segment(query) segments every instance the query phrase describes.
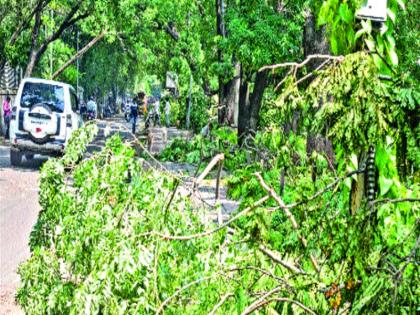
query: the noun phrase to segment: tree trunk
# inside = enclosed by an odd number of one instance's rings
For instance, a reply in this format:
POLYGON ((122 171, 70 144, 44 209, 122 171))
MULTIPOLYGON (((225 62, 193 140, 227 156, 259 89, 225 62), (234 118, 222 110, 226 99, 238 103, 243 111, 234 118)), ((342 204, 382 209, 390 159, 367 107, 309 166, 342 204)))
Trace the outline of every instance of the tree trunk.
POLYGON ((252 95, 250 99, 250 115, 249 132, 256 133, 259 122, 259 115, 264 92, 266 88, 268 79, 268 75, 269 73, 267 69, 263 71, 257 72, 253 91, 252 95))
MULTIPOLYGON (((225 97, 226 89, 227 84, 223 81, 223 77, 219 75, 219 81, 218 104, 218 122, 220 126, 226 122, 227 112, 227 106, 225 97)), ((215 0, 216 10, 216 25, 217 35, 218 35, 224 38, 226 36, 224 20, 224 10, 223 6, 224 6, 223 0, 215 0)), ((223 53, 221 48, 218 48, 218 62, 221 63, 223 62, 223 53)))
POLYGON ((264 71, 258 72, 255 76, 255 80, 253 92, 250 96, 249 91, 249 83, 245 74, 241 69, 241 80, 239 100, 238 130, 238 136, 241 143, 249 133, 255 133, 257 129, 259 121, 259 114, 261 106, 263 96, 265 89, 267 85, 268 77, 268 71, 264 71))
POLYGON ((238 126, 238 105, 239 101, 240 79, 240 64, 236 62, 235 67, 235 75, 225 86, 225 99, 224 103, 226 107, 227 111, 227 123, 232 126, 238 126))
POLYGON ((33 28, 31 42, 31 49, 29 55, 29 60, 28 64, 26 68, 24 77, 29 77, 31 76, 36 63, 37 55, 37 48, 36 50, 39 33, 42 21, 41 20, 41 11, 37 11, 35 17, 35 22, 33 28))
POLYGON ((249 127, 250 106, 249 103, 249 87, 248 82, 245 76, 241 66, 240 75, 240 89, 239 100, 238 123, 238 137, 240 144, 243 141, 249 127))
MULTIPOLYGON (((312 12, 308 10, 305 21, 304 32, 304 44, 303 42, 304 50, 304 54, 305 58, 310 55, 319 54, 323 54, 327 55, 330 54, 330 48, 329 41, 327 35, 325 25, 319 28, 317 25, 316 18, 312 12)), ((312 71, 318 67, 324 60, 314 59, 309 62, 307 66, 308 72, 312 71)), ((308 85, 315 77, 313 77, 311 81, 310 78, 307 82, 308 85)))
MULTIPOLYGON (((330 54, 330 47, 325 27, 318 28, 317 25, 316 18, 312 12, 308 11, 307 12, 304 29, 304 52, 305 58, 310 55, 319 54, 323 54, 327 55, 330 54)), ((330 162, 333 166, 335 161, 335 156, 333 151, 331 142, 323 135, 308 133, 307 140, 307 155, 309 159, 314 151, 320 153, 324 153, 330 162)), ((315 70, 323 61, 321 60, 313 59, 307 64, 308 72, 315 70)), ((300 113, 295 110, 293 120, 291 123, 291 127, 294 131, 298 129, 298 122, 300 113)), ((316 162, 311 159, 312 171, 312 180, 315 184, 317 177, 317 173, 316 162)), ((306 84, 308 85, 317 77, 315 76, 307 80, 306 84)))
POLYGON ((33 50, 30 52, 29 61, 26 68, 24 77, 26 78, 31 76, 35 66, 37 62, 37 52, 33 50))

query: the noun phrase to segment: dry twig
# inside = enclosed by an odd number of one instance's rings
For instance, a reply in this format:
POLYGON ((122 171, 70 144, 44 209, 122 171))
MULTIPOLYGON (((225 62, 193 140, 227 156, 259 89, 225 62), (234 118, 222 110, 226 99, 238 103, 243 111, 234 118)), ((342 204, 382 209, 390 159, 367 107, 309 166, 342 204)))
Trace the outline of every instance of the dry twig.
POLYGON ((241 315, 247 315, 259 309, 264 306, 273 302, 287 302, 295 305, 298 306, 308 313, 312 315, 316 315, 316 313, 301 303, 297 301, 287 298, 271 298, 273 299, 266 300, 255 306, 254 307, 254 308, 247 312, 244 311, 241 315))
MULTIPOLYGON (((293 214, 289 211, 289 207, 285 205, 285 204, 281 198, 277 194, 273 189, 266 184, 260 173, 256 173, 257 178, 259 179, 260 183, 264 190, 266 190, 270 196, 271 197, 275 200, 286 215, 291 223, 294 230, 298 232, 299 232, 299 226, 293 214)), ((310 255, 310 259, 313 266, 318 273, 320 272, 320 269, 316 260, 312 255, 310 255)), ((300 232, 299 234, 299 239, 301 240, 302 244, 306 249, 307 247, 307 241, 304 236, 300 235, 300 232)))
POLYGON ((289 67, 293 67, 296 69, 304 67, 307 64, 312 60, 315 59, 322 59, 335 60, 342 61, 344 60, 344 56, 335 56, 319 54, 314 54, 316 55, 309 55, 304 61, 300 63, 294 62, 287 62, 273 65, 269 66, 265 66, 259 69, 259 73, 260 72, 267 70, 274 70, 280 68, 289 67))

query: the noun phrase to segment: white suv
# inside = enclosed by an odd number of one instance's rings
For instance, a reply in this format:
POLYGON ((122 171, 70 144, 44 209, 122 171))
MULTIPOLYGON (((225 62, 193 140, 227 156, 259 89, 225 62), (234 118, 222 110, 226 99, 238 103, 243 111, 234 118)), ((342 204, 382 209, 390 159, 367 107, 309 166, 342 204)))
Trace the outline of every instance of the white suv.
POLYGON ((81 126, 83 122, 78 112, 79 108, 78 100, 74 88, 67 84, 59 82, 32 78, 26 78, 20 84, 12 111, 10 126, 10 139, 12 146, 10 152, 11 165, 18 165, 21 163, 23 154, 28 159, 32 159, 34 154, 51 155, 60 155, 63 151, 73 131, 81 126))

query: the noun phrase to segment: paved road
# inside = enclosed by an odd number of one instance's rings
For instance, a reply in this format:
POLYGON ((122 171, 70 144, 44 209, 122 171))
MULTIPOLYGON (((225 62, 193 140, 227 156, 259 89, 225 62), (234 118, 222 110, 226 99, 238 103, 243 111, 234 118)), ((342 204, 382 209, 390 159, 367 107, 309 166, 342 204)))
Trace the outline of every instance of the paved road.
POLYGON ((36 221, 37 215, 40 209, 38 203, 38 185, 39 169, 45 159, 38 156, 32 161, 23 160, 22 167, 16 168, 11 167, 9 160, 9 147, 4 145, 0 145, 0 314, 23 314, 14 303, 14 294, 19 282, 19 278, 15 271, 19 264, 30 256, 28 244, 29 236, 31 230, 36 221))

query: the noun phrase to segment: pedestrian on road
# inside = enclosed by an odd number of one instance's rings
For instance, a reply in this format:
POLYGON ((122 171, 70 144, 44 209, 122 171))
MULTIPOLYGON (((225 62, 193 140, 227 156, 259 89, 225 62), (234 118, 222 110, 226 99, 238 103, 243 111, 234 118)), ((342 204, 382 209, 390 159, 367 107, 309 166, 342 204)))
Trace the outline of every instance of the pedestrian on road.
POLYGON ((150 127, 154 119, 154 98, 152 97, 148 97, 145 99, 146 109, 147 115, 145 121, 145 127, 146 129, 150 127))
POLYGON ((157 98, 155 101, 154 106, 154 124, 159 126, 160 127, 161 127, 160 112, 160 99, 157 98))
POLYGON ((136 131, 136 127, 138 115, 138 106, 135 102, 131 102, 130 107, 130 115, 132 126, 132 132, 134 135, 136 131))
POLYGON ((92 96, 87 104, 87 112, 93 114, 94 119, 96 119, 98 114, 98 107, 96 102, 95 102, 93 97, 92 96))
POLYGON ((170 126, 170 102, 168 97, 167 96, 165 103, 165 113, 166 127, 169 128, 170 126))
POLYGON ((4 122, 6 129, 5 139, 9 139, 10 120, 12 111, 11 110, 11 106, 10 104, 11 100, 10 96, 7 96, 2 105, 4 117, 4 122))

